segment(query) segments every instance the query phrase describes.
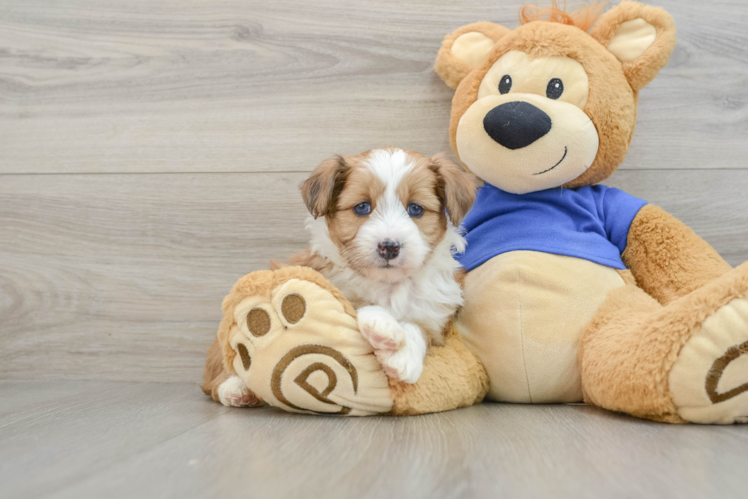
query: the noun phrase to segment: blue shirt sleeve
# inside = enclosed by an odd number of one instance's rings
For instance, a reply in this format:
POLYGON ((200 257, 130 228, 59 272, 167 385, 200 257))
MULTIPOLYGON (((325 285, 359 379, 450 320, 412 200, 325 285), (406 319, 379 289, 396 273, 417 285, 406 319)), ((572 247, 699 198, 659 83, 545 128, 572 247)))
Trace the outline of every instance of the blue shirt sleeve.
POLYGON ((646 201, 635 197, 625 192, 615 188, 607 188, 602 193, 602 213, 605 230, 609 240, 616 246, 622 254, 626 248, 629 230, 632 223, 637 214, 647 203, 646 201))

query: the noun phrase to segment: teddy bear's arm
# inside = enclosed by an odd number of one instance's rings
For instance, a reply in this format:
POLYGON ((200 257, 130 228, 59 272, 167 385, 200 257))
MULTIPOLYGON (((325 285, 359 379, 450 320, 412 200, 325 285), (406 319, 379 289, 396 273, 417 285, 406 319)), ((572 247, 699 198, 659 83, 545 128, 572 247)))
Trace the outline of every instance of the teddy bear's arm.
POLYGON ((663 304, 667 304, 678 298, 683 296, 728 272, 731 268, 709 244, 698 236, 686 225, 657 206, 647 205, 638 212, 632 223, 628 233, 627 246, 622 256, 625 264, 632 272, 638 284, 643 290, 663 304))

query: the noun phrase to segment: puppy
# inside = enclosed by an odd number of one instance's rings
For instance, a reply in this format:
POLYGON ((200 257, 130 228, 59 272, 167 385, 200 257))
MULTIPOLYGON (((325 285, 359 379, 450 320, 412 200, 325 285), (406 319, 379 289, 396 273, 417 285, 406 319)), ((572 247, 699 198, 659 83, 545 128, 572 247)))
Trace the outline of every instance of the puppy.
MULTIPOLYGON (((339 156, 324 161, 301 186, 302 195, 310 214, 307 225, 311 233, 311 248, 289 258, 289 264, 314 268, 331 281, 357 309, 359 329, 372 345, 381 364, 390 378, 414 384, 422 374, 424 357, 430 343, 443 344, 443 329, 463 302, 460 265, 453 257, 453 252, 463 252, 466 243, 456 228, 474 203, 478 180, 440 155, 430 158, 414 152, 395 148, 369 150, 353 157, 339 156)), ((202 388, 206 394, 227 406, 254 406, 262 403, 237 376, 232 376, 223 368, 220 347, 215 340, 209 349, 202 388)), ((274 261, 270 269, 284 265, 274 261)))
POLYGON ((289 264, 312 267, 322 273, 356 307, 360 332, 372 345, 388 377, 414 384, 421 375, 425 355, 429 344, 443 344, 443 329, 463 301, 459 266, 452 253, 464 251, 465 241, 456 228, 475 202, 477 179, 440 155, 430 158, 415 152, 390 147, 368 151, 352 157, 338 156, 324 161, 301 186, 303 198, 311 215, 306 224, 311 233, 311 249, 289 258, 289 264))

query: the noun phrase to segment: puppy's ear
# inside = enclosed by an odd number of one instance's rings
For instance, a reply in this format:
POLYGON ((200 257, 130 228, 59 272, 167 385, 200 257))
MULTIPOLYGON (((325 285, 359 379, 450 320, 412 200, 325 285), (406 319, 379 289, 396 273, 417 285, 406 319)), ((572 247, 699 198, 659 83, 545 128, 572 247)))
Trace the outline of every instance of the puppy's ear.
POLYGON ((488 22, 478 22, 459 28, 444 38, 441 48, 438 53, 434 66, 435 70, 446 84, 453 89, 457 87, 462 79, 475 67, 481 63, 499 39, 511 30, 500 25, 488 22))
POLYGON ((454 163, 446 159, 444 154, 440 153, 432 158, 432 167, 435 171, 439 180, 444 193, 446 211, 452 223, 455 227, 459 225, 462 220, 472 207, 476 196, 476 191, 480 182, 477 177, 464 171, 454 163))
POLYGON ((335 211, 336 193, 339 194, 344 184, 350 168, 346 163, 344 157, 338 156, 323 161, 314 171, 310 177, 301 184, 300 189, 305 203, 309 211, 314 218, 327 215, 327 214, 335 211))
POLYGON ((672 17, 664 10, 632 1, 624 1, 611 9, 598 20, 590 34, 622 63, 624 73, 631 87, 637 91, 645 87, 667 63, 676 43, 676 29, 672 17))

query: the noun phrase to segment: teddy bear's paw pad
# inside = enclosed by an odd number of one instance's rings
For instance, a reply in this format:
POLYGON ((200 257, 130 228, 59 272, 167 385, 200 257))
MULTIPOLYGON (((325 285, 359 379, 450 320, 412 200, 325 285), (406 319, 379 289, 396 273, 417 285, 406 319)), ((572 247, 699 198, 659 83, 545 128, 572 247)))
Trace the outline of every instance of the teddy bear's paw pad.
POLYGON ((388 382, 369 344, 359 333, 356 320, 330 291, 312 282, 299 279, 290 279, 272 290, 269 298, 249 297, 235 308, 235 325, 230 334, 230 343, 236 354, 233 364, 237 373, 251 390, 267 403, 293 412, 349 415, 369 415, 391 411, 392 403, 388 382))
POLYGON ((358 327, 361 333, 364 337, 372 346, 376 350, 397 350, 405 344, 405 334, 403 329, 395 318, 390 315, 385 309, 379 306, 367 306, 360 308, 357 312, 358 327))
POLYGON ((670 373, 669 379, 670 387, 674 402, 681 417, 690 422, 727 424, 734 423, 744 423, 748 421, 748 295, 735 299, 719 309, 711 316, 705 320, 700 328, 683 347, 670 373))
POLYGON ((219 400, 223 405, 233 407, 240 407, 257 406, 262 403, 257 396, 251 392, 242 379, 237 376, 232 376, 219 385, 218 391, 219 400))

